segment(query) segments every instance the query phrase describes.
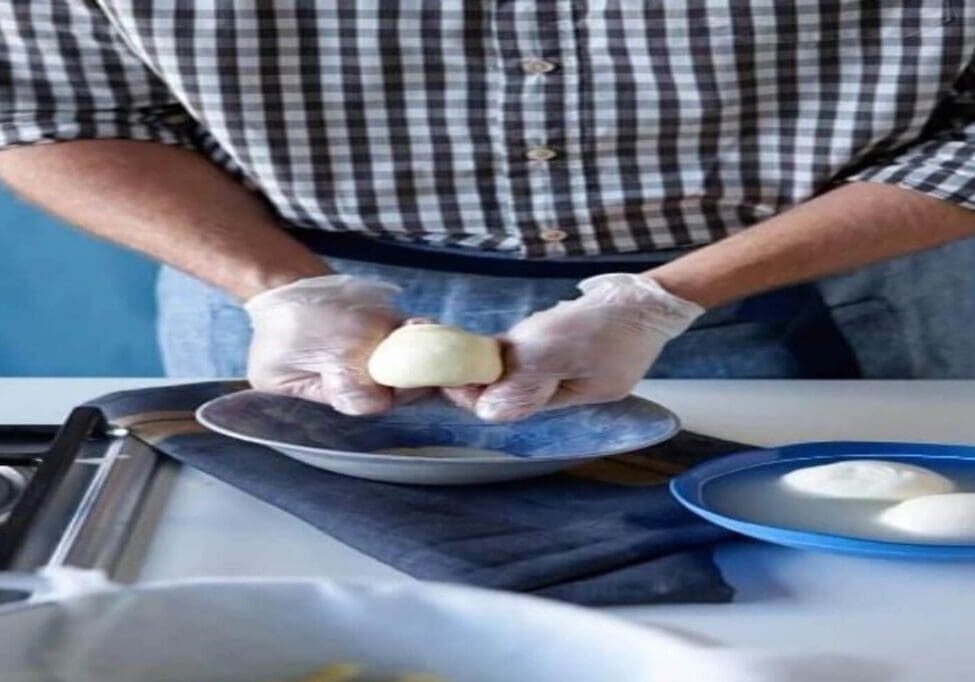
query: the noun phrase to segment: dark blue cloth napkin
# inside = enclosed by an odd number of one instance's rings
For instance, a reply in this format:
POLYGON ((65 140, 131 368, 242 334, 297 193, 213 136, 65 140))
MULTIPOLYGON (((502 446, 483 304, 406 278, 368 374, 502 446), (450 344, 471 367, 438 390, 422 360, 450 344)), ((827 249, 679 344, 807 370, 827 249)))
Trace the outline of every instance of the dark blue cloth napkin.
POLYGON ((350 546, 417 578, 454 582, 533 594, 588 605, 731 601, 734 593, 712 560, 712 546, 731 534, 688 513, 670 497, 665 483, 669 477, 710 456, 748 447, 683 432, 670 442, 639 452, 612 457, 558 474, 518 482, 460 487, 412 486, 386 484, 337 475, 305 465, 270 449, 209 432, 195 422, 192 411, 206 401, 246 387, 241 382, 213 382, 109 394, 88 403, 101 409, 110 423, 125 427, 158 450, 295 515, 350 546))

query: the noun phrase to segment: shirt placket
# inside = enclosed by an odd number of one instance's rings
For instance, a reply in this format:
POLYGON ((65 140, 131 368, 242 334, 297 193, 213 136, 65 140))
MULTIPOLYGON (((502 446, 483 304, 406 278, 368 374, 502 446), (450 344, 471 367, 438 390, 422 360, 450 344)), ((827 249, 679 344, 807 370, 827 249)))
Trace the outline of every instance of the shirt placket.
MULTIPOLYGON (((557 37, 546 46, 548 54, 557 55, 557 71, 551 74, 559 79, 557 101, 546 101, 546 109, 559 112, 558 120, 562 169, 559 186, 553 187, 562 206, 556 211, 559 223, 552 235, 553 241, 547 241, 548 249, 547 255, 569 255, 573 256, 598 253, 599 246, 595 237, 585 190, 585 178, 581 91, 584 84, 579 56, 585 51, 579 49, 580 37, 575 26, 580 21, 578 3, 568 2, 552 3, 557 14, 554 33, 557 37)), ((554 118, 550 116, 550 128, 554 118)))
POLYGON ((520 236, 523 252, 528 256, 566 256, 564 244, 572 235, 559 224, 551 177, 554 164, 564 164, 566 160, 565 135, 561 125, 553 126, 549 107, 563 108, 564 101, 549 101, 550 79, 564 77, 565 48, 561 45, 560 14, 569 3, 546 3, 516 1, 498 4, 497 10, 496 53, 498 57, 498 79, 501 98, 498 117, 504 142, 502 152, 507 170, 506 186, 514 228, 520 236), (555 22, 554 30, 541 30, 546 21, 555 22))

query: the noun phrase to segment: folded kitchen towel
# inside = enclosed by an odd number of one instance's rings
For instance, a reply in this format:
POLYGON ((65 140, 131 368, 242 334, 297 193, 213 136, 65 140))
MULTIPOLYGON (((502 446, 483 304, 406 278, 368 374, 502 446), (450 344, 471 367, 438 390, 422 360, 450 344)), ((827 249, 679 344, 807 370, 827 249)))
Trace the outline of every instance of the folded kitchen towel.
POLYGON ((110 394, 89 403, 100 408, 110 423, 128 428, 131 433, 172 458, 201 470, 302 519, 339 540, 414 577, 534 594, 586 605, 731 601, 734 590, 724 581, 712 558, 712 546, 731 534, 688 513, 669 496, 666 479, 708 457, 749 447, 683 432, 670 441, 643 451, 610 457, 557 474, 515 482, 456 487, 394 485, 346 477, 313 468, 263 446, 232 439, 204 429, 194 420, 193 411, 206 401, 246 387, 242 382, 210 382, 110 394))

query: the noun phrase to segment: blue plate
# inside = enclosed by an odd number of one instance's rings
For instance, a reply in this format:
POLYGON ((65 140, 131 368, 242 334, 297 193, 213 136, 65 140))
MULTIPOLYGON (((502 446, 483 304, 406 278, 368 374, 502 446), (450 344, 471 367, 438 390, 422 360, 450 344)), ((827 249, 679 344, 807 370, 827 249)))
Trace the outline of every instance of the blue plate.
POLYGON ((208 428, 231 437, 266 445, 310 465, 348 475, 390 482, 426 484, 462 484, 509 480, 548 473, 601 457, 636 450, 667 440, 680 429, 675 414, 652 402, 632 396, 618 402, 548 411, 517 422, 494 424, 485 422, 440 398, 431 397, 376 416, 350 417, 336 412, 326 405, 289 397, 249 390, 214 399, 197 410, 197 419, 208 428), (490 452, 452 456, 448 449, 434 456, 382 453, 391 448, 474 448, 490 452))
POLYGON ((925 559, 975 559, 975 544, 954 543, 950 544, 919 541, 891 541, 766 523, 760 518, 748 518, 728 511, 715 502, 715 491, 723 488, 725 496, 729 487, 754 481, 763 467, 781 473, 803 467, 827 464, 850 459, 884 459, 928 468, 956 480, 960 474, 969 481, 975 480, 975 446, 944 445, 886 442, 819 442, 744 452, 717 458, 696 466, 671 481, 670 490, 674 497, 689 510, 715 524, 750 537, 794 548, 820 550, 859 555, 925 559))

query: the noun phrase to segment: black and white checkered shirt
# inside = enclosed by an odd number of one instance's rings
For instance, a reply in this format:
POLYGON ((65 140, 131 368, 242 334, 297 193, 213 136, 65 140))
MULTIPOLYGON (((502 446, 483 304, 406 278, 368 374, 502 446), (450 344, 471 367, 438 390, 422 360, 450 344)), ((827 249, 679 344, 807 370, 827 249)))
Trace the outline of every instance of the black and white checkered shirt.
POLYGON ((86 138, 127 138, 193 146, 262 191, 284 219, 299 227, 357 232, 384 238, 507 252, 514 256, 549 257, 642 252, 708 243, 789 207, 848 177, 894 183, 975 209, 975 2, 959 0, 274 0, 0 0, 0 145, 86 138))

